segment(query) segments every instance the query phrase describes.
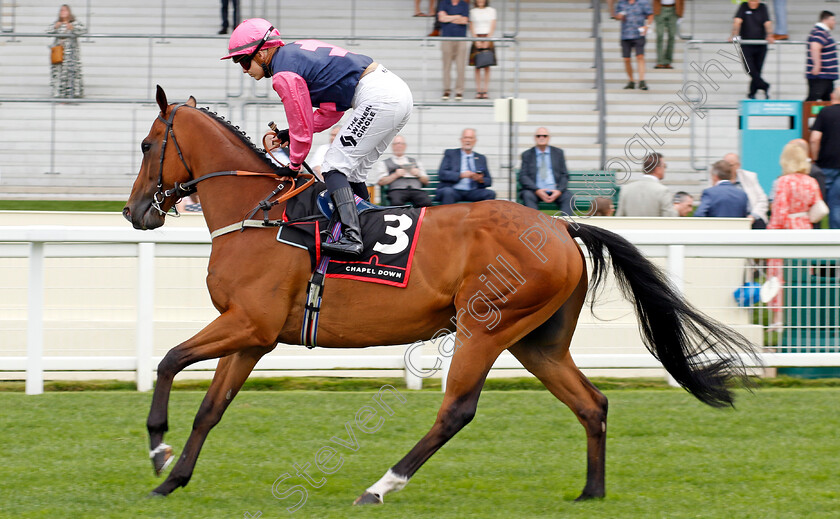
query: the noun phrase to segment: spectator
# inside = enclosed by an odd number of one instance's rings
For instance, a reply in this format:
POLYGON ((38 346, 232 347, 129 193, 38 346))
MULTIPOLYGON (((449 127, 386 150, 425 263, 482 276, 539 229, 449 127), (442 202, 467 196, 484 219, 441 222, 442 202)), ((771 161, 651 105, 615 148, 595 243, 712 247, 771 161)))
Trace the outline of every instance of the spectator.
POLYGON ((179 213, 202 213, 202 208, 200 202, 198 193, 196 192, 177 200, 175 207, 179 213))
POLYGON ((811 31, 807 40, 809 46, 807 50, 806 78, 808 82, 808 95, 805 101, 829 101, 834 82, 838 77, 838 59, 835 41, 829 32, 834 29, 836 20, 834 14, 829 11, 821 11, 820 20, 811 31))
POLYGON ((733 169, 733 182, 747 194, 751 209, 750 215, 753 220, 752 229, 765 229, 767 224, 767 214, 769 206, 768 199, 759 182, 757 174, 751 171, 740 169, 741 164, 739 156, 734 153, 724 155, 723 160, 727 161, 733 169))
MULTIPOLYGON (((812 160, 811 162, 811 166, 809 175, 816 180, 819 186, 822 199, 827 200, 828 199, 827 195, 825 175, 820 167, 812 160)), ((803 139, 795 139, 790 142, 794 142, 801 147, 808 155, 810 152, 809 144, 803 139)), ((819 224, 814 224, 815 228, 819 224)))
POLYGON ((468 128, 463 130, 461 138, 461 149, 450 149, 446 150, 438 171, 439 185, 437 190, 436 199, 442 204, 451 204, 460 201, 478 201, 495 199, 496 193, 489 189, 492 181, 485 156, 473 151, 476 141, 476 133, 474 129, 468 128))
MULTIPOLYGON (((487 41, 474 41, 471 47, 469 65, 475 67, 476 99, 488 99, 491 66, 495 66, 496 62, 495 48, 493 42, 487 41), (491 64, 476 63, 476 57, 479 52, 492 53, 491 64), (481 77, 483 74, 483 82, 481 77)), ((492 38, 496 25, 496 10, 489 6, 489 0, 474 0, 475 7, 469 11, 469 25, 471 36, 475 38, 492 38)))
POLYGON ((68 36, 54 38, 53 46, 59 45, 63 47, 63 62, 51 64, 51 82, 52 96, 59 98, 80 98, 84 95, 80 55, 80 48, 77 37, 87 32, 83 23, 77 20, 66 3, 60 7, 57 20, 47 29, 47 34, 64 35, 68 36))
POLYGON ((238 27, 240 18, 238 13, 239 5, 239 0, 221 0, 221 15, 222 27, 218 34, 226 34, 230 26, 228 14, 229 12, 229 4, 232 4, 233 10, 233 27, 238 27))
POLYGON ((520 195, 522 199, 523 205, 538 210, 538 202, 555 203, 560 210, 569 215, 573 215, 571 205, 572 193, 567 190, 569 178, 563 150, 549 145, 550 139, 550 134, 547 128, 541 127, 536 130, 534 138, 536 145, 522 153, 519 180, 522 187, 520 195))
POLYGON ((711 174, 713 186, 704 190, 701 197, 701 202, 694 214, 695 217, 717 217, 744 218, 748 216, 750 212, 749 200, 745 192, 734 184, 734 167, 725 160, 719 160, 712 165, 711 174))
MULTIPOLYGON (((767 229, 811 229, 812 225, 808 216, 808 209, 820 198, 819 187, 815 179, 809 176, 810 166, 807 153, 796 142, 789 142, 783 149, 780 160, 782 168, 782 176, 777 180, 770 221, 767 229)), ((773 317, 773 327, 778 328, 782 323, 782 290, 769 303, 773 317)), ((781 259, 768 259, 767 276, 778 278, 780 284, 784 284, 783 273, 783 263, 781 259)))
MULTIPOLYGON (((451 92, 451 69, 454 61, 456 69, 455 100, 460 102, 463 98, 465 71, 467 56, 467 50, 466 41, 456 40, 441 41, 443 69, 443 89, 442 100, 449 100, 451 92)), ((464 0, 442 0, 438 6, 437 19, 441 22, 440 37, 466 38, 467 33, 467 25, 469 21, 469 3, 464 0)))
POLYGON ((694 201, 693 197, 688 193, 684 191, 679 191, 674 195, 673 206, 679 217, 686 217, 690 215, 694 209, 693 205, 694 201))
POLYGON ((431 17, 435 16, 435 4, 436 0, 429 0, 429 7, 428 14, 421 12, 421 0, 415 0, 414 5, 415 3, 415 12, 414 17, 431 17))
POLYGON ((678 215, 673 204, 673 197, 666 186, 660 183, 664 177, 667 166, 662 155, 655 152, 647 155, 643 163, 644 177, 623 187, 620 191, 616 216, 647 217, 674 217, 678 215))
POLYGON ((310 162, 310 166, 319 176, 321 173, 321 166, 327 151, 330 147, 341 128, 341 124, 332 126, 329 135, 329 142, 318 147, 313 154, 310 162))
MULTIPOLYGON (((393 205, 404 205, 408 203, 415 207, 424 207, 432 205, 432 200, 422 188, 429 184, 429 178, 421 163, 414 158, 405 156, 406 142, 402 135, 396 135, 391 144, 393 156, 375 165, 373 178, 378 178, 378 186, 388 186, 388 204, 393 205)), ((384 198, 383 205, 387 205, 384 198)))
POLYGON ((616 19, 621 20, 621 37, 622 55, 628 79, 624 89, 634 89, 635 85, 631 60, 631 51, 635 49, 639 79, 639 90, 649 90, 645 81, 645 67, 644 48, 646 40, 646 36, 653 18, 653 10, 648 0, 619 0, 616 8, 617 12, 616 19))
POLYGON ((811 130, 810 136, 811 156, 816 158, 816 162, 824 174, 825 178, 825 187, 827 194, 825 201, 830 208, 829 221, 830 228, 835 229, 840 228, 840 88, 833 90, 831 97, 831 105, 824 107, 819 113, 811 130))
POLYGON ((612 199, 607 197, 596 197, 593 201, 594 209, 593 216, 613 216, 615 212, 612 199))
MULTIPOLYGON (((772 32, 772 24, 767 6, 758 0, 749 0, 749 1, 741 3, 734 17, 730 40, 738 35, 745 40, 766 40, 769 44, 775 41, 772 32)), ((767 44, 746 44, 741 47, 748 67, 751 80, 747 97, 753 100, 758 91, 763 90, 765 97, 769 99, 769 84, 760 76, 767 51, 767 44)))
POLYGON ((684 8, 684 0, 653 0, 653 9, 657 35, 657 62, 656 69, 669 69, 673 68, 671 64, 673 60, 673 50, 675 38, 677 31, 677 20, 683 16, 684 8), (666 30, 668 34, 666 42, 665 37, 666 30))
POLYGON ((776 32, 774 35, 774 39, 779 40, 788 40, 787 19, 787 0, 773 0, 774 9, 774 13, 776 20, 776 32))

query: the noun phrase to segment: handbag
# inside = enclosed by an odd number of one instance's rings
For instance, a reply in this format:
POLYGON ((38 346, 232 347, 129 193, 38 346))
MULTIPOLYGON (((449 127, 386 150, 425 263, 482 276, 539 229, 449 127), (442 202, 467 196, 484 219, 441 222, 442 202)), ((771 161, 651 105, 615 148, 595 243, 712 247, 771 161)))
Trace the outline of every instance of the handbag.
POLYGON ((55 45, 50 48, 50 59, 52 64, 59 64, 63 63, 64 57, 64 47, 61 45, 55 45))
POLYGON ((808 212, 808 216, 811 223, 818 223, 822 221, 824 217, 828 215, 830 211, 829 207, 827 205, 822 198, 817 198, 814 204, 809 208, 808 212))
POLYGON ((496 59, 494 51, 491 49, 485 49, 478 52, 475 56, 474 63, 476 68, 483 68, 496 65, 496 59))

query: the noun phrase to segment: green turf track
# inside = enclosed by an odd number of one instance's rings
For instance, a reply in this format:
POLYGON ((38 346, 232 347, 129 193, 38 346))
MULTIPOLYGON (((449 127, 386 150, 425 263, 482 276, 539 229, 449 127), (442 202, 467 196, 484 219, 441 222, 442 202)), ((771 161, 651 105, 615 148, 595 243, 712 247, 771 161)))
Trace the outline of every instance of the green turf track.
MULTIPOLYGON (((569 410, 544 391, 485 391, 475 421, 426 463, 402 492, 388 495, 382 507, 351 507, 352 500, 407 452, 433 422, 441 397, 440 393, 403 391, 409 401, 393 405, 394 412, 375 433, 366 434, 353 427, 360 447, 355 453, 336 445, 344 465, 318 489, 309 488, 307 503, 293 515, 285 510, 298 496, 282 501, 271 495, 272 483, 296 464, 312 463, 315 453, 334 436, 348 437, 343 425, 363 406, 371 404, 373 392, 243 392, 236 398, 222 421, 210 435, 189 486, 162 500, 144 497, 160 481, 151 474, 144 424, 151 395, 120 391, 43 394, 35 397, 17 393, 0 393, 0 439, 3 473, 0 479, 0 517, 91 518, 177 517, 182 518, 241 518, 262 511, 262 518, 373 518, 552 517, 575 518, 807 518, 840 516, 840 434, 840 389, 761 389, 754 394, 740 392, 736 410, 716 410, 704 406, 681 390, 640 390, 606 391, 610 401, 606 499, 583 503, 572 502, 584 485, 584 432, 569 410)), ((181 390, 172 394, 169 441, 180 453, 202 393, 181 390)), ((294 476, 279 489, 303 482, 294 476)), ((324 477, 316 468, 309 469, 315 478, 324 477)))

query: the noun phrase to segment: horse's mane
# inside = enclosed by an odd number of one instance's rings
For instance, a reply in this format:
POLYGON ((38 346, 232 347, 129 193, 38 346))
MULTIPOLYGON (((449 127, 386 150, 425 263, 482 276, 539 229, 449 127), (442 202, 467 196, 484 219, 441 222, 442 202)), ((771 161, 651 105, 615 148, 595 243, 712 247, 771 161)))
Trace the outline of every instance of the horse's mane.
POLYGON ((279 166, 272 161, 266 154, 265 149, 257 147, 250 139, 245 132, 220 115, 215 112, 210 111, 208 107, 196 108, 207 115, 227 129, 240 139, 243 144, 247 145, 249 149, 255 153, 262 161, 274 171, 279 171, 279 166))

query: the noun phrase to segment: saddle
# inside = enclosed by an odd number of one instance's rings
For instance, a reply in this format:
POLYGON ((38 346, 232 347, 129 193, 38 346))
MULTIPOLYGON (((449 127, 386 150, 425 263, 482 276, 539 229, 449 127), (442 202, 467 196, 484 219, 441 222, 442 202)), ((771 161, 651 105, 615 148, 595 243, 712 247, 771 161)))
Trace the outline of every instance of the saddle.
POLYGON ((350 260, 325 256, 321 252, 322 240, 337 240, 341 233, 341 226, 334 214, 334 207, 326 193, 325 185, 317 185, 288 202, 276 238, 277 242, 308 250, 312 272, 308 285, 301 334, 301 343, 309 348, 317 346, 317 329, 325 278, 338 278, 377 283, 402 288, 408 285, 414 253, 426 208, 392 207, 376 206, 356 196, 356 207, 359 215, 364 247, 361 257, 350 260))
MULTIPOLYGON (((352 259, 340 258, 329 258, 324 277, 336 277, 384 284, 404 288, 408 282, 413 254, 426 208, 396 207, 377 206, 356 196, 356 205, 362 229, 364 248, 361 257, 352 259)), ((333 205, 326 193, 325 185, 318 183, 311 189, 288 202, 276 238, 278 242, 307 250, 310 257, 310 267, 314 271, 324 259, 320 246, 323 241, 340 236, 340 224, 333 213, 333 205)))

